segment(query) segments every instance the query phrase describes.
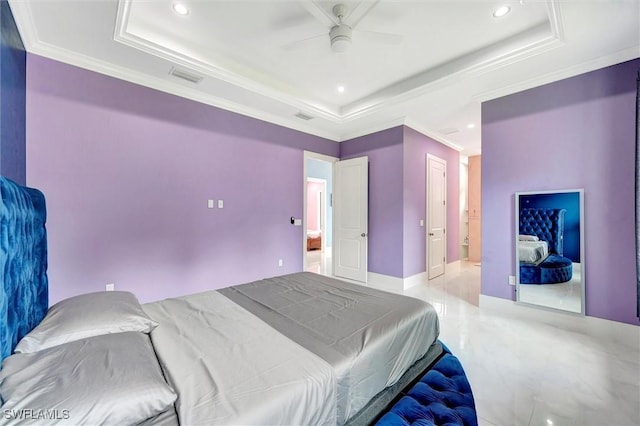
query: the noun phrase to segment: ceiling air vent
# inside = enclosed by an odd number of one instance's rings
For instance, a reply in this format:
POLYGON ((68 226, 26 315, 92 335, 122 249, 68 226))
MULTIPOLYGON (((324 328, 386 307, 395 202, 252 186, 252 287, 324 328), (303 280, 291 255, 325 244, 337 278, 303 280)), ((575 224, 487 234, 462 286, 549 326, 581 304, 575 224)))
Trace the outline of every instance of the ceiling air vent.
POLYGON ((302 112, 297 112, 299 113, 295 114, 295 117, 305 120, 310 120, 314 118, 313 116, 306 114, 302 112))
POLYGON ((439 130, 440 133, 446 135, 450 135, 459 132, 460 130, 456 128, 444 128, 439 130))
POLYGON ((173 76, 190 82, 196 84, 200 83, 203 78, 203 76, 190 71, 187 71, 183 69, 175 68, 175 67, 170 70, 169 74, 173 76))

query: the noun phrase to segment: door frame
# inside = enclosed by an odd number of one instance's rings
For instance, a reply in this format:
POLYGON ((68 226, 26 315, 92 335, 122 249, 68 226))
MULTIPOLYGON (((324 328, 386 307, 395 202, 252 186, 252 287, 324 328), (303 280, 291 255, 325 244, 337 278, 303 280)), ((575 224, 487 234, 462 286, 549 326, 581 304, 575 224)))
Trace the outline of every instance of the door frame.
POLYGON ((428 278, 429 274, 429 258, 430 254, 428 233, 430 228, 429 223, 430 218, 429 213, 430 200, 429 185, 429 160, 433 159, 444 164, 444 174, 445 172, 444 182, 445 186, 443 194, 444 202, 444 213, 443 217, 444 221, 444 231, 443 240, 444 244, 443 253, 444 257, 443 274, 446 273, 447 261, 447 236, 446 232, 447 226, 447 213, 448 209, 447 200, 447 180, 448 174, 447 165, 447 161, 433 154, 427 153, 425 160, 425 216, 426 220, 425 227, 425 263, 426 261, 425 269, 428 278))
MULTIPOLYGON (((307 243, 306 239, 307 219, 307 177, 308 179, 307 162, 308 159, 315 159, 331 163, 332 169, 332 176, 334 173, 334 166, 335 162, 339 161, 339 158, 331 156, 310 151, 304 150, 303 154, 303 177, 302 181, 303 191, 303 200, 302 229, 303 230, 301 239, 302 267, 302 271, 305 271, 307 267, 307 249, 306 251, 307 243)), ((332 231, 332 240, 334 240, 334 231, 333 226, 332 231)), ((325 243, 323 237, 323 248, 325 243)))

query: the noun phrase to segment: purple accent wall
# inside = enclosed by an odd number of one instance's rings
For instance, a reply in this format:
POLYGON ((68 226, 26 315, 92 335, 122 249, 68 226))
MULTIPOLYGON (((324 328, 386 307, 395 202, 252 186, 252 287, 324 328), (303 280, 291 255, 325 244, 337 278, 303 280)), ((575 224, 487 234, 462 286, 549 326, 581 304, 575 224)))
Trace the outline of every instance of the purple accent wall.
POLYGON ((116 289, 132 291, 143 302, 213 289, 270 276, 299 271, 302 267, 302 228, 290 225, 290 216, 302 217, 303 207, 303 149, 338 157, 340 146, 334 142, 29 54, 27 60, 27 183, 46 193, 48 207, 50 303, 81 293, 104 290, 106 283, 115 282, 116 289), (224 200, 224 209, 207 209, 207 199, 224 200), (284 267, 278 267, 278 259, 283 259, 284 267))
POLYGON ((482 104, 482 203, 483 215, 482 294, 515 300, 514 287, 507 285, 508 276, 515 273, 514 244, 514 192, 521 191, 585 188, 585 255, 586 315, 637 325, 635 300, 636 290, 634 219, 635 100, 636 80, 640 60, 634 60, 487 102, 482 104))
POLYGON ((426 155, 431 154, 447 162, 447 226, 446 230, 447 250, 447 263, 460 260, 460 219, 459 215, 460 167, 460 156, 458 152, 408 127, 404 127, 404 259, 403 264, 404 278, 426 271, 426 234, 427 230, 426 205, 426 155), (420 227, 420 219, 425 219, 425 227, 420 227))
POLYGON ((403 266, 403 127, 401 126, 342 142, 340 146, 340 159, 347 159, 367 155, 369 162, 369 193, 368 268, 370 272, 397 277, 404 277, 403 266))
POLYGON ((426 154, 430 153, 447 161, 448 172, 447 183, 448 213, 447 262, 459 261, 459 153, 408 127, 400 126, 347 141, 341 143, 341 159, 345 159, 367 155, 369 160, 369 271, 380 274, 401 278, 413 276, 426 270, 426 228, 419 226, 420 219, 426 219, 425 181, 426 175, 426 154))

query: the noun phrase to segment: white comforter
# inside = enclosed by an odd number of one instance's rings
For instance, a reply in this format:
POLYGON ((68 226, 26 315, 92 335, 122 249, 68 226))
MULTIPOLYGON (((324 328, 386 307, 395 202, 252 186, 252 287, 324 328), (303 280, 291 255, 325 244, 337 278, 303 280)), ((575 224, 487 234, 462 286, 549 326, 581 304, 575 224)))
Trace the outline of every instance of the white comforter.
POLYGON ((150 335, 168 382, 179 394, 176 406, 181 424, 190 425, 249 425, 256 424, 319 425, 336 423, 336 380, 332 368, 323 360, 284 336, 219 293, 214 291, 143 305, 149 316, 161 324, 150 335))
POLYGON ((548 244, 546 241, 518 241, 518 253, 520 262, 535 263, 544 259, 549 255, 548 244))

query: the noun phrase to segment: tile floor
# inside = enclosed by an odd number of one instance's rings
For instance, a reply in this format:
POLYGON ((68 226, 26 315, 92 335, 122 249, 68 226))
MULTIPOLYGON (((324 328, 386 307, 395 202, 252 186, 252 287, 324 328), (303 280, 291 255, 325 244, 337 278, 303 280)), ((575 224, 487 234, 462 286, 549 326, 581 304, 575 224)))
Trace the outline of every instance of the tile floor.
POLYGON ((541 323, 513 318, 493 310, 479 309, 480 279, 481 267, 464 261, 459 270, 407 290, 405 294, 426 300, 437 309, 441 323, 440 338, 462 362, 473 390, 480 425, 552 426, 567 425, 627 426, 640 425, 640 327, 637 338, 624 345, 606 342, 601 339, 541 323))

